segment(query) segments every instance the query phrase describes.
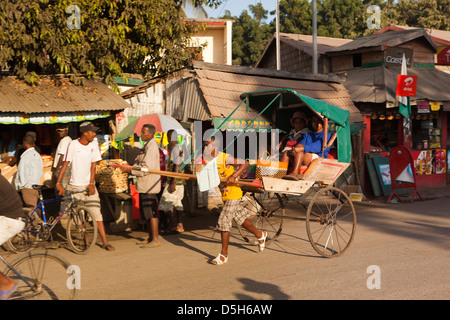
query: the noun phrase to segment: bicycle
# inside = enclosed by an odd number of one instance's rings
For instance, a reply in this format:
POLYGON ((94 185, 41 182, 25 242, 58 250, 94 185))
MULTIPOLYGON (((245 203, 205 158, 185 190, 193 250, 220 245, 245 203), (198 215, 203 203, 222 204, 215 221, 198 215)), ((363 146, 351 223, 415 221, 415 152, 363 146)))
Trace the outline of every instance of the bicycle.
POLYGON ((24 229, 18 234, 7 241, 6 245, 9 250, 16 253, 28 250, 33 245, 40 242, 52 241, 52 231, 64 215, 68 215, 68 219, 66 229, 66 235, 68 243, 73 252, 80 254, 85 254, 91 249, 97 238, 97 224, 94 216, 90 209, 82 205, 79 200, 74 199, 74 194, 87 192, 86 190, 80 191, 66 191, 65 197, 52 199, 44 200, 42 194, 42 189, 48 187, 43 185, 33 185, 33 189, 38 190, 39 194, 39 202, 33 210, 24 208, 27 213, 24 229), (48 219, 45 211, 45 203, 53 202, 62 200, 61 207, 66 207, 61 210, 56 218, 51 216, 48 219))
POLYGON ((74 300, 80 284, 75 283, 77 276, 76 274, 77 270, 76 266, 72 266, 65 260, 56 254, 45 251, 29 251, 10 263, 0 254, 0 260, 7 266, 3 273, 10 278, 14 280, 17 285, 16 289, 7 300, 26 300, 30 299, 45 300, 74 300))

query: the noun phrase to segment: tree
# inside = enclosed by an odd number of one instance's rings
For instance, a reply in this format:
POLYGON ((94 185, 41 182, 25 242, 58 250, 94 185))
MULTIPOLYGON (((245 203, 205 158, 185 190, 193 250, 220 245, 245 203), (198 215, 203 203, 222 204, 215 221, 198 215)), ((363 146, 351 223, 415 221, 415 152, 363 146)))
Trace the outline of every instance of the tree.
POLYGON ((361 0, 318 0, 318 35, 322 36, 340 38, 347 38, 352 39, 362 34, 366 28, 366 9, 361 0))
MULTIPOLYGON (((301 34, 310 35, 312 34, 312 7, 309 0, 281 0, 279 4, 280 20, 280 32, 301 34)), ((274 29, 275 27, 275 22, 271 22, 274 29)))
POLYGON ((450 6, 448 0, 399 0, 396 2, 389 0, 386 5, 384 18, 385 24, 394 24, 406 26, 444 30, 450 31, 450 6))
MULTIPOLYGON (((199 27, 195 24, 186 23, 181 0, 2 0, 0 11, 0 67, 9 67, 9 71, 30 83, 38 82, 40 74, 52 74, 57 73, 72 74, 71 80, 77 83, 82 83, 83 77, 101 76, 107 84, 117 88, 113 78, 127 72, 138 73, 146 77, 150 77, 180 68, 192 60, 195 52, 187 49, 191 34, 199 27), (68 21, 76 21, 80 24, 67 25, 68 21), (73 10, 75 4, 79 11, 73 10)), ((222 0, 193 0, 195 5, 217 5, 222 0)))
POLYGON ((249 8, 254 17, 248 14, 247 10, 243 10, 239 17, 232 17, 228 9, 222 19, 231 19, 235 20, 233 27, 232 56, 234 65, 254 66, 259 59, 268 41, 271 37, 273 32, 270 27, 264 21, 267 17, 268 11, 264 9, 261 3, 257 3, 256 5, 250 5, 249 8))

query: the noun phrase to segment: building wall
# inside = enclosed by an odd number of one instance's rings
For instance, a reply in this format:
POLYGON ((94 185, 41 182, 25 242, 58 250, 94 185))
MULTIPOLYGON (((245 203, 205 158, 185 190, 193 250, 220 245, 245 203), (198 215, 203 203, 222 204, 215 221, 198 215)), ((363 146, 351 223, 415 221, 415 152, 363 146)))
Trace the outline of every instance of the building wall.
MULTIPOLYGON (((293 47, 282 42, 281 41, 280 46, 281 70, 292 72, 305 73, 312 73, 312 57, 301 50, 293 47)), ((271 46, 266 52, 263 60, 261 60, 258 66, 260 68, 264 68, 274 70, 276 70, 276 51, 275 46, 271 46)), ((326 73, 330 72, 329 60, 325 55, 320 55, 319 58, 318 69, 318 73, 326 74, 326 73)))
MULTIPOLYGON (((341 72, 350 70, 354 68, 353 59, 354 55, 361 55, 362 65, 377 63, 383 63, 386 56, 386 50, 378 50, 371 48, 363 48, 365 49, 355 50, 349 53, 344 53, 340 56, 331 56, 332 72, 341 72)), ((416 39, 415 40, 403 43, 395 48, 409 49, 413 49, 413 65, 434 65, 435 55, 433 50, 424 39, 416 39)))
POLYGON ((205 29, 192 37, 192 46, 197 47, 204 45, 207 45, 203 48, 202 57, 204 62, 232 65, 232 21, 227 21, 220 24, 205 24, 205 29))

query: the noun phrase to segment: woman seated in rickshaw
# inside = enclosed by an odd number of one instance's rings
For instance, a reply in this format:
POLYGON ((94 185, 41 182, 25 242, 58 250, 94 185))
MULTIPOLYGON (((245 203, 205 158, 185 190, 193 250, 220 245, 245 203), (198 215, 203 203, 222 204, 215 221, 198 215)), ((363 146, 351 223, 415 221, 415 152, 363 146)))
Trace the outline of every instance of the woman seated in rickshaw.
POLYGON ((287 134, 285 146, 282 152, 285 152, 290 150, 301 141, 306 133, 310 132, 308 125, 308 119, 303 112, 297 111, 299 112, 295 112, 290 121, 292 128, 288 135, 287 134))
MULTIPOLYGON (((328 158, 329 146, 325 149, 322 156, 323 140, 323 124, 322 119, 317 116, 313 116, 311 120, 311 125, 313 130, 305 135, 302 140, 291 149, 284 152, 281 158, 281 162, 289 162, 287 175, 286 178, 299 179, 300 170, 302 166, 308 166, 315 158, 321 157, 328 158)), ((327 141, 331 139, 331 134, 327 132, 327 141)))

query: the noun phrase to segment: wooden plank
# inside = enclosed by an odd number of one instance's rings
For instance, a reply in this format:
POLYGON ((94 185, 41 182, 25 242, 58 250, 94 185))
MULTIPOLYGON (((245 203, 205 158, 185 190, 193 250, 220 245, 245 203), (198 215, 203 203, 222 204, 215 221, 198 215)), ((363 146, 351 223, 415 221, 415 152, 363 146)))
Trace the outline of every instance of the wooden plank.
POLYGON ((288 194, 302 194, 309 190, 314 184, 314 181, 299 180, 299 181, 286 180, 282 179, 267 177, 263 177, 263 183, 265 192, 274 192, 288 194))
MULTIPOLYGON (((176 172, 164 171, 148 169, 146 168, 142 168, 142 172, 145 174, 153 174, 180 179, 187 180, 193 179, 196 180, 198 175, 192 174, 180 173, 176 172)), ((251 182, 247 181, 243 181, 237 180, 236 184, 242 186, 246 186, 253 187, 257 188, 262 186, 259 180, 256 179, 251 182)), ((138 169, 128 165, 122 165, 114 163, 106 162, 105 160, 104 164, 116 167, 121 167, 128 168, 132 170, 136 170, 138 169)), ((228 179, 222 178, 219 180, 223 183, 226 183, 228 179)))
POLYGON ((346 170, 350 163, 345 163, 332 159, 325 159, 319 158, 317 163, 312 169, 309 174, 304 177, 304 180, 307 180, 321 182, 328 184, 334 183, 339 176, 346 170))

